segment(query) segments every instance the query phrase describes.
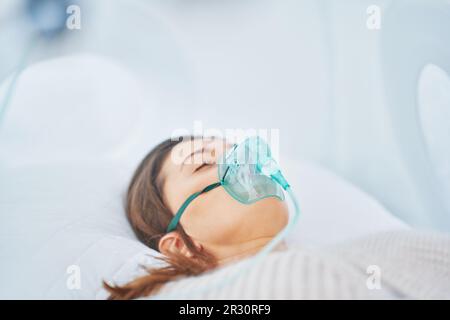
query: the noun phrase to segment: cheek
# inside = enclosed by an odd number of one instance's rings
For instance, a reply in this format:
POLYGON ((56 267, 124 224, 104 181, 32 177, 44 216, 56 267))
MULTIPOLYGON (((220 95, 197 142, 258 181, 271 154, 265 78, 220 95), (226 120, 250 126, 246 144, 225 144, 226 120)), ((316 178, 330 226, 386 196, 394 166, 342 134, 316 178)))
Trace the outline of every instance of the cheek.
MULTIPOLYGON (((174 215, 184 202, 193 194, 201 190, 210 184, 218 181, 217 175, 218 177, 217 171, 211 170, 202 175, 192 175, 187 177, 179 174, 172 176, 167 180, 164 186, 165 202, 174 215)), ((191 207, 196 207, 198 202, 201 202, 201 200, 204 196, 202 195, 191 203, 186 211, 183 215, 181 221, 183 221, 183 217, 191 210, 191 207)))
POLYGON ((287 223, 288 219, 288 211, 286 203, 274 198, 269 198, 262 200, 250 205, 245 205, 240 203, 231 197, 223 188, 220 188, 206 195, 196 203, 182 219, 182 223, 187 233, 196 240, 206 243, 211 243, 223 245, 241 243, 250 240, 262 237, 272 237, 278 233, 287 223))
POLYGON ((243 205, 239 203, 228 195, 224 189, 220 187, 201 196, 195 200, 182 217, 181 222, 185 230, 190 236, 199 241, 211 243, 222 244, 233 240, 240 227, 239 222, 243 219, 242 210, 243 205))

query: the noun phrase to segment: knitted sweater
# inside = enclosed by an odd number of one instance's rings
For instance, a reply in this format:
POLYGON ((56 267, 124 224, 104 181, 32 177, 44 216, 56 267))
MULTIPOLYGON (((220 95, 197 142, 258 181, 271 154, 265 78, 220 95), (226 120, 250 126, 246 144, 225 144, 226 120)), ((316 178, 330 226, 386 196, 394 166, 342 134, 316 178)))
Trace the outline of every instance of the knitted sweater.
POLYGON ((361 238, 345 243, 324 248, 310 248, 292 247, 286 250, 273 252, 257 263, 246 267, 251 259, 246 259, 238 262, 195 277, 190 277, 174 281, 164 286, 159 295, 152 298, 177 299, 394 299, 398 298, 405 299, 450 299, 450 235, 437 233, 410 231, 391 231, 361 238))

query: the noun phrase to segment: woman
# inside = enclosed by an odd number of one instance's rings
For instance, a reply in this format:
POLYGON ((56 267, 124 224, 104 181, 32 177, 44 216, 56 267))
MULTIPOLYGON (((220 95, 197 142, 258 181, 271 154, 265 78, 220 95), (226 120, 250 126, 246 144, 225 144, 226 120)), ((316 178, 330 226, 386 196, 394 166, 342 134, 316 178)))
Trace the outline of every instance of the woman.
MULTIPOLYGON (((170 282, 175 292, 186 287, 199 284, 199 279, 185 276, 198 275, 229 263, 231 269, 239 264, 234 263, 257 253, 285 227, 288 221, 287 205, 276 197, 268 197, 249 205, 238 202, 221 187, 212 188, 203 193, 197 193, 218 181, 217 160, 231 145, 220 139, 207 139, 187 137, 176 140, 167 140, 159 144, 145 157, 136 170, 129 186, 126 198, 126 212, 128 219, 138 238, 146 245, 162 253, 166 263, 164 267, 148 270, 147 274, 123 286, 114 286, 103 283, 111 299, 131 299, 155 294, 170 282), (180 208, 185 208, 179 222, 175 218, 180 208), (198 195, 185 207, 185 199, 190 199, 193 194, 198 195), (180 278, 186 278, 180 281, 172 281, 180 278)), ((239 278, 240 284, 203 297, 249 298, 276 299, 312 299, 427 298, 450 299, 450 236, 445 234, 410 231, 392 231, 368 236, 328 248, 322 248, 312 251, 287 248, 283 242, 253 270, 251 276, 239 278)), ((214 277, 221 279, 220 271, 202 277, 208 286, 214 277)))
POLYGON ((270 241, 288 223, 288 210, 285 203, 274 197, 265 198, 250 205, 242 204, 234 199, 221 187, 202 194, 188 205, 174 231, 166 232, 167 228, 178 209, 189 196, 218 180, 217 167, 217 160, 231 145, 220 139, 183 137, 179 139, 169 139, 156 146, 142 161, 135 172, 128 189, 126 200, 126 212, 128 219, 138 238, 145 244, 163 254, 169 267, 153 270, 146 276, 138 279, 122 287, 114 287, 104 284, 113 299, 130 299, 155 293, 165 283, 182 276, 197 275, 213 268, 238 260, 256 253, 270 241))

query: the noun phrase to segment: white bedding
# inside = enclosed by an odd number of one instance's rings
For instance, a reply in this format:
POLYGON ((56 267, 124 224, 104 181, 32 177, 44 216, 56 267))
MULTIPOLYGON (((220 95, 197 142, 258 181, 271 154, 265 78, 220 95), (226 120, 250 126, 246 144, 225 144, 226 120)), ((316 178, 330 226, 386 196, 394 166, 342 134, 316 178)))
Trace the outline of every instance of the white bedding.
MULTIPOLYGON (((158 117, 156 99, 148 99, 140 88, 139 83, 127 70, 113 62, 102 58, 85 55, 68 57, 41 63, 26 70, 22 76, 0 131, 0 209, 0 298, 95 298, 99 294, 102 279, 113 280, 140 261, 146 254, 155 253, 136 240, 124 217, 122 206, 122 197, 132 171, 145 152, 164 136, 165 129, 147 125, 146 119, 158 117), (80 268, 81 288, 70 290, 66 284, 70 274, 67 269, 74 265, 80 268)), ((376 232, 407 227, 368 195, 323 168, 298 161, 285 161, 286 175, 297 193, 303 213, 297 228, 290 239, 294 243, 317 245, 329 244, 376 232)), ((1 86, 0 96, 6 92, 1 86)))
POLYGON ((245 260, 199 276, 181 279, 167 284, 158 295, 147 299, 314 299, 450 299, 450 235, 442 233, 407 231, 390 231, 367 236, 319 250, 312 250, 304 247, 296 248, 292 246, 288 250, 271 253, 262 261, 243 274, 240 268, 245 260))

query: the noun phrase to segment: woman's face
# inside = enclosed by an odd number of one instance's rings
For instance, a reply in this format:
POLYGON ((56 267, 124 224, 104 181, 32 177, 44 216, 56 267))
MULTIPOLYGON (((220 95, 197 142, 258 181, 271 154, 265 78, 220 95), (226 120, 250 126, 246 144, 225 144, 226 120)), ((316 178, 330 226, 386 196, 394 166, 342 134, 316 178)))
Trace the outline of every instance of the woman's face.
MULTIPOLYGON (((266 198, 249 205, 240 203, 227 193, 223 187, 219 187, 201 195, 191 202, 181 217, 180 222, 186 232, 193 240, 212 252, 218 248, 240 248, 247 243, 251 243, 260 239, 269 239, 273 237, 288 223, 288 210, 285 203, 276 198, 266 198)), ((174 214, 189 196, 211 184, 219 181, 217 165, 217 159, 231 146, 221 139, 196 139, 181 142, 174 147, 164 163, 162 169, 164 201, 174 214)))

